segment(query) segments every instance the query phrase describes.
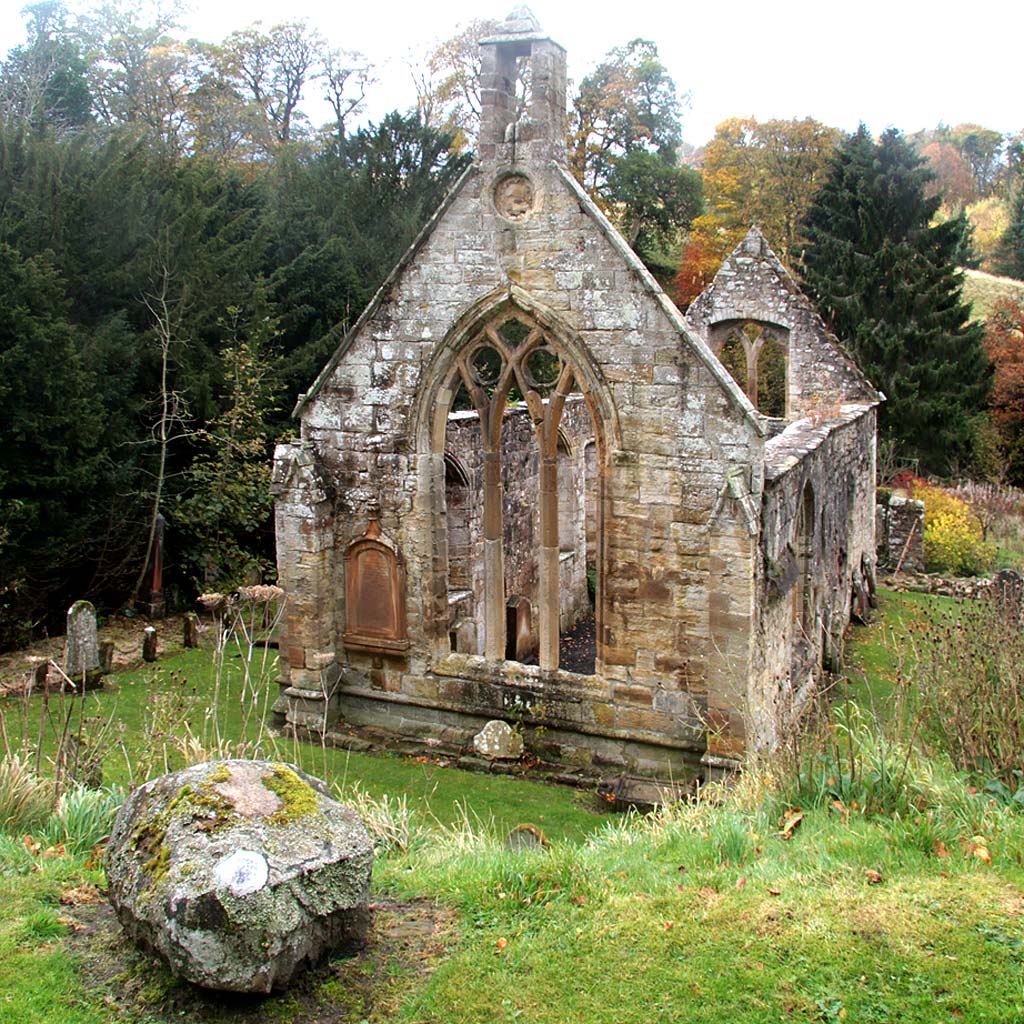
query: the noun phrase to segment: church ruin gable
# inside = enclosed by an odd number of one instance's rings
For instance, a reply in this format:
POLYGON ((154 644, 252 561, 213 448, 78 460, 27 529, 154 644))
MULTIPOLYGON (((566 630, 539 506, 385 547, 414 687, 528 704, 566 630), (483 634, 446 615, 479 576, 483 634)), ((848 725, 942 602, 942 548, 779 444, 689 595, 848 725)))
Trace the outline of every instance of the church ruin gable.
POLYGON ((291 725, 365 724, 460 745, 495 717, 521 725, 535 753, 565 763, 680 780, 737 764, 751 746, 767 745, 818 675, 849 608, 848 591, 872 569, 874 392, 830 336, 760 236, 753 231, 684 318, 564 167, 564 54, 521 9, 482 49, 484 112, 477 159, 300 402, 301 440, 278 447, 275 466, 279 580, 290 596, 278 712, 291 725), (773 377, 777 417, 761 415, 744 389, 761 398, 761 369, 737 383, 718 355, 739 329, 753 361, 775 344, 782 350, 784 386, 773 377), (577 626, 591 629, 589 664, 563 663, 565 639, 577 626), (524 107, 507 72, 518 61, 532 62, 534 91, 524 107))

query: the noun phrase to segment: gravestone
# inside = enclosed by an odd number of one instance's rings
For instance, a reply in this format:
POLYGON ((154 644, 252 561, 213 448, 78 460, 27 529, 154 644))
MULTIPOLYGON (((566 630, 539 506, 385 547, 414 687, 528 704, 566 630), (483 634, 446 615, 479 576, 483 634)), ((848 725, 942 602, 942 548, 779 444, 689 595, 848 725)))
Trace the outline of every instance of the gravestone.
POLYGON ((113 660, 115 652, 115 645, 113 641, 106 640, 99 643, 99 657, 102 674, 111 674, 113 667, 113 660))
POLYGON ((198 618, 195 613, 191 612, 185 616, 183 623, 183 646, 188 649, 193 649, 199 647, 198 625, 199 627, 198 618))
POLYGON ((70 607, 67 614, 67 624, 63 670, 75 686, 84 689, 94 689, 103 684, 98 645, 96 611, 90 601, 79 600, 70 607))
POLYGON ((524 747, 522 735, 514 730, 505 721, 493 720, 486 724, 482 730, 473 737, 473 745, 476 751, 484 757, 491 760, 513 760, 522 756, 524 747))
POLYGON ((526 823, 517 826, 511 830, 506 839, 506 849, 513 851, 547 849, 549 843, 543 831, 537 826, 530 823, 526 823))

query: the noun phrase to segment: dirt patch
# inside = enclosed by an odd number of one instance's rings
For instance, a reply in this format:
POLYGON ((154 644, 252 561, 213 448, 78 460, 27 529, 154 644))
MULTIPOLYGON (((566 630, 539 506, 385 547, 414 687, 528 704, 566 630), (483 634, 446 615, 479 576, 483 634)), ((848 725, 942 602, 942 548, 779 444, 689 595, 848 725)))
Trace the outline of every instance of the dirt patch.
POLYGON ((198 1024, 236 1024, 240 1020, 253 1024, 381 1024, 393 1018, 394 1011, 411 989, 423 983, 446 952, 455 932, 455 912, 424 900, 402 901, 384 899, 371 905, 371 927, 366 945, 351 955, 333 957, 317 968, 304 972, 287 990, 264 997, 209 992, 174 978, 159 962, 139 952, 124 935, 109 904, 105 900, 73 907, 70 923, 73 929, 69 943, 86 991, 103 1006, 111 1022, 145 1021, 160 1024, 189 1020, 198 1024))

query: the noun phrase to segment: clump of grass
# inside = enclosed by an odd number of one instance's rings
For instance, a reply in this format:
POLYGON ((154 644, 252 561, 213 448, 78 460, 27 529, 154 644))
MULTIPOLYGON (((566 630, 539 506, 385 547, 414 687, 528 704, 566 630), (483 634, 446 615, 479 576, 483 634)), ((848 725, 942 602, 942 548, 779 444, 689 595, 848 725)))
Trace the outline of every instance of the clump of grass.
POLYGON ((24 759, 16 754, 9 754, 0 759, 0 833, 17 834, 30 832, 44 822, 49 815, 53 806, 54 792, 52 784, 40 777, 24 759))
POLYGON ((62 794, 53 813, 46 822, 40 833, 44 846, 62 846, 68 853, 77 854, 87 853, 108 837, 115 817, 124 799, 124 792, 118 787, 100 790, 77 787, 62 794))
POLYGON ((378 797, 373 796, 356 783, 344 791, 339 785, 335 787, 337 797, 342 802, 350 805, 358 812, 374 844, 377 853, 406 854, 422 832, 416 813, 409 808, 407 794, 395 795, 385 793, 378 797))

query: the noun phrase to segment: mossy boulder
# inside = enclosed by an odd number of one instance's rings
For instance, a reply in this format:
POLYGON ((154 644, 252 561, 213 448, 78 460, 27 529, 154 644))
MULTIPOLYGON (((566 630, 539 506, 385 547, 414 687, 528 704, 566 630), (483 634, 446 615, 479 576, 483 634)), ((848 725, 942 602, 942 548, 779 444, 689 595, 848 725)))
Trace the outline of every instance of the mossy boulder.
POLYGON ((357 813, 331 799, 323 783, 288 764, 262 761, 224 760, 199 765, 149 781, 129 795, 117 818, 107 850, 106 868, 111 901, 126 932, 142 948, 159 956, 175 974, 202 987, 227 991, 265 993, 285 985, 301 968, 322 958, 330 949, 361 944, 366 934, 373 845, 357 813))

